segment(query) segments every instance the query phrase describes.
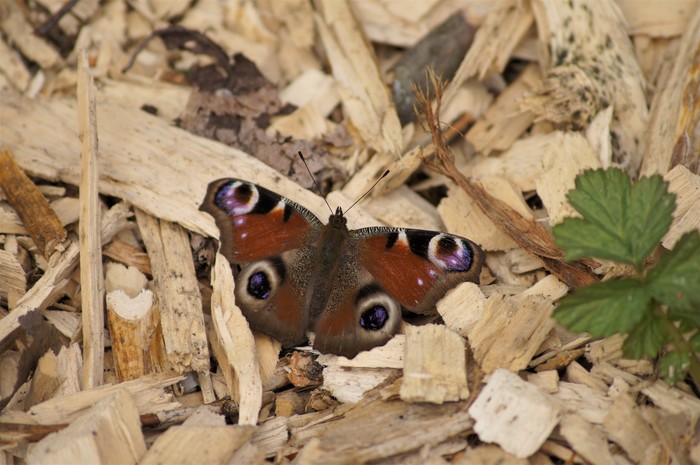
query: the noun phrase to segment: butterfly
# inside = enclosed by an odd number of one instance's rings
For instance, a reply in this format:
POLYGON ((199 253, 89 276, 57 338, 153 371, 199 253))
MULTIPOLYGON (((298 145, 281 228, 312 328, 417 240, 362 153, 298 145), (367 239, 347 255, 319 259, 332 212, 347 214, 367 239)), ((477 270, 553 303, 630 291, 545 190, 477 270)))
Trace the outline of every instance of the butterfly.
POLYGON ((485 255, 478 245, 466 238, 434 231, 376 226, 349 231, 343 210, 339 206, 325 224, 306 208, 261 186, 240 179, 226 178, 211 182, 200 209, 212 215, 220 231, 221 253, 233 266, 235 276, 235 299, 252 328, 279 341, 286 347, 305 342, 307 332, 315 333, 313 346, 321 352, 353 357, 358 353, 386 343, 400 328, 402 309, 421 314, 431 313, 436 302, 451 288, 464 281, 478 282, 485 255))

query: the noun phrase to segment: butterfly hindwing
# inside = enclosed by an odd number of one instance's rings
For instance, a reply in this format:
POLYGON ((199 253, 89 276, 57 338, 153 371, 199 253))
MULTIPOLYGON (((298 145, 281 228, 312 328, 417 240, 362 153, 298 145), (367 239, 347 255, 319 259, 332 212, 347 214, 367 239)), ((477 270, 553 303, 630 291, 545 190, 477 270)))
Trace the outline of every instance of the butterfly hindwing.
POLYGON ((236 274, 236 301, 253 329, 264 333, 287 345, 302 341, 310 318, 306 311, 305 295, 308 279, 313 267, 315 251, 313 244, 323 225, 311 212, 288 199, 257 185, 244 181, 229 178, 215 181, 209 185, 206 197, 200 208, 213 216, 220 231, 222 253, 236 269, 241 268, 236 274))
POLYGON ((447 290, 462 282, 469 281, 478 283, 480 271, 484 261, 484 255, 479 246, 465 238, 440 232, 410 229, 378 227, 371 227, 350 232, 352 236, 357 238, 358 259, 360 264, 372 275, 387 292, 399 301, 404 308, 417 313, 428 313, 447 290))

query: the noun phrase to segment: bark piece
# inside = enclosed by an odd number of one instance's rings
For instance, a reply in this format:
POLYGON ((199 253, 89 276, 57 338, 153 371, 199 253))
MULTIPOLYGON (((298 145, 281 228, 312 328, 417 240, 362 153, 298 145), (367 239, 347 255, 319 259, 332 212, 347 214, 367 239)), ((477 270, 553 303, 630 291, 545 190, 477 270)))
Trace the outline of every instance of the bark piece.
POLYGON ((120 382, 138 378, 144 375, 162 371, 165 359, 162 330, 160 324, 160 313, 152 291, 144 289, 135 297, 131 297, 122 290, 118 289, 108 293, 106 299, 108 319, 112 344, 112 351, 117 377, 120 382))
POLYGON ((57 248, 61 247, 66 238, 67 234, 55 212, 51 209, 47 200, 22 170, 13 157, 10 150, 5 149, 0 152, 0 184, 11 206, 15 209, 26 229, 45 258, 49 258, 57 248))

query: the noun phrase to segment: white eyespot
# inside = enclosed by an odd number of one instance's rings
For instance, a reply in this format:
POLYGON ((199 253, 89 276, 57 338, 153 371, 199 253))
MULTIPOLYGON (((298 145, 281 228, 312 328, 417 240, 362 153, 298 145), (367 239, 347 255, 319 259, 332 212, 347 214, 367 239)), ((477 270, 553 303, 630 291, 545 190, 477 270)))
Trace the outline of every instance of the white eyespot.
POLYGON ((241 234, 240 233, 240 238, 243 239, 247 238, 248 234, 249 233, 245 232, 241 234))
POLYGON ((466 271, 465 266, 469 264, 469 259, 465 250, 468 250, 464 242, 460 238, 443 234, 437 234, 430 240, 428 248, 428 257, 431 262, 443 270, 462 271, 466 271), (456 246, 455 250, 448 254, 442 256, 438 256, 438 251, 439 243, 443 238, 447 238, 453 240, 456 246))
POLYGON ((259 193, 257 189, 254 185, 239 181, 235 181, 224 188, 217 197, 221 203, 219 204, 232 215, 236 216, 248 213, 254 209, 259 200, 259 193), (250 191, 250 197, 244 202, 236 195, 236 191, 243 186, 247 186, 250 191))
POLYGON ((424 283, 423 279, 419 278, 417 278, 417 282, 418 286, 423 286, 424 284, 424 283))

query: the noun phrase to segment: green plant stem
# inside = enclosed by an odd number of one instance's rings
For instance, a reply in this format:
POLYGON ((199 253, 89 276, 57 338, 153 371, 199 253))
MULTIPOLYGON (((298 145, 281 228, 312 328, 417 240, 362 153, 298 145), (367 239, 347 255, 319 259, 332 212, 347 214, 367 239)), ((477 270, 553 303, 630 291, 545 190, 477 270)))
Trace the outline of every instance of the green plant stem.
MULTIPOLYGON (((691 345, 683 336, 673 322, 669 320, 667 315, 663 313, 665 329, 673 341, 674 347, 675 350, 682 353, 688 353, 690 362, 689 372, 696 385, 700 386, 700 359, 698 359, 697 355, 692 349, 691 345)), ((659 312, 657 307, 657 316, 659 312)))

